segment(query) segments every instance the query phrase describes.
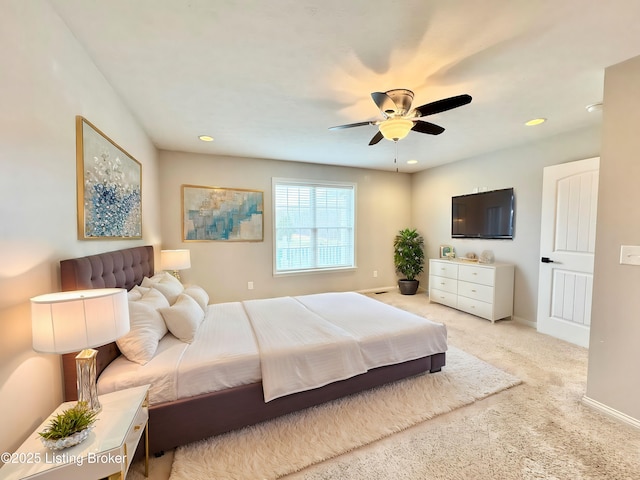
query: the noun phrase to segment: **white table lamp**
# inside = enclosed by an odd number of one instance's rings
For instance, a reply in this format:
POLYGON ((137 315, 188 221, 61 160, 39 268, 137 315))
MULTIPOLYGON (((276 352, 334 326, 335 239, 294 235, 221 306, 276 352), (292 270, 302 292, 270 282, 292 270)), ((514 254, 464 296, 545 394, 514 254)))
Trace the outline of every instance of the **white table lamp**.
POLYGON ((76 358, 78 397, 78 402, 86 402, 89 408, 99 412, 101 406, 98 399, 96 381, 96 359, 97 351, 92 348, 113 342, 130 330, 127 293, 125 289, 113 288, 100 289, 83 290, 53 293, 39 296, 31 299, 33 349, 38 352, 62 354, 80 351, 76 358))
POLYGON ((160 262, 162 270, 169 271, 171 272, 173 276, 180 280, 179 270, 187 269, 191 267, 190 258, 190 250, 186 249, 180 249, 176 250, 161 250, 160 262))

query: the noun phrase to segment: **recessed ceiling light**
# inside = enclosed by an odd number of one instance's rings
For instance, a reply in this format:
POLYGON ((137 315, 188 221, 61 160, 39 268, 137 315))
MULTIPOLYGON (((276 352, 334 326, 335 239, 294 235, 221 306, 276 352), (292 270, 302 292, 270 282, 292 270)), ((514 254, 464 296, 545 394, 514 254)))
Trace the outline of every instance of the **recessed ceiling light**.
POLYGON ((418 160, 412 159, 413 160, 409 160, 408 159, 407 164, 417 164, 418 162, 418 160))
POLYGON ((201 135, 198 138, 202 141, 207 142, 211 142, 215 139, 213 137, 206 135, 201 135))
POLYGON ((545 118, 536 118, 530 120, 525 123, 526 126, 534 126, 542 124, 548 120, 545 118))

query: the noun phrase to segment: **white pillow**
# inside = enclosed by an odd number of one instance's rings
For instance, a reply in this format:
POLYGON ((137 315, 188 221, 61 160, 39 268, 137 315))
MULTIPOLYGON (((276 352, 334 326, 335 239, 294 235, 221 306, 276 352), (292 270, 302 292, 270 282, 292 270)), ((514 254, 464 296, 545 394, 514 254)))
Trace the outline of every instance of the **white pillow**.
POLYGON ((142 295, 144 295, 149 292, 149 288, 145 287, 143 287, 140 285, 135 285, 131 290, 131 292, 135 292, 134 291, 139 293, 142 295))
POLYGON ((192 343, 198 328, 204 319, 204 311, 193 298, 185 294, 180 294, 175 302, 172 306, 158 309, 160 312, 170 332, 183 342, 192 343))
POLYGON ((194 299, 200 306, 205 312, 209 301, 209 296, 207 292, 201 287, 197 285, 191 285, 184 289, 183 293, 188 295, 194 299))
POLYGON ((128 299, 129 301, 133 301, 140 300, 144 294, 146 294, 149 290, 149 288, 142 287, 138 285, 135 285, 128 293, 128 299))
POLYGON ((184 287, 180 281, 171 275, 165 272, 154 275, 152 278, 144 277, 142 283, 142 287, 147 287, 155 288, 165 296, 169 302, 169 304, 173 304, 179 295, 184 289, 184 287))
POLYGON ((153 358, 160 340, 169 330, 157 308, 169 307, 167 299, 158 291, 151 289, 138 300, 129 301, 129 309, 130 331, 115 341, 120 350, 128 360, 144 365, 153 358))
POLYGON ((169 303, 165 296, 159 291, 152 288, 148 288, 143 294, 141 299, 137 301, 139 301, 149 305, 155 309, 161 308, 169 306, 169 303))
POLYGON ((142 294, 140 291, 134 290, 133 289, 129 291, 128 290, 127 295, 128 301, 136 301, 141 299, 142 298, 142 294))

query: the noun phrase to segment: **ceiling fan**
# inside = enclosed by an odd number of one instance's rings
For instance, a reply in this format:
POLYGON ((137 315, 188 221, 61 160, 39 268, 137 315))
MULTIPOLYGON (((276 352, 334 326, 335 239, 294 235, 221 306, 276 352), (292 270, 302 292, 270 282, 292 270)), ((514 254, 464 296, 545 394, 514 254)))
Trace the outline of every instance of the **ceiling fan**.
POLYGON ((464 94, 439 100, 411 109, 414 93, 407 89, 395 89, 384 92, 375 92, 371 94, 373 100, 380 110, 384 118, 379 120, 374 120, 330 127, 330 130, 341 129, 370 125, 377 125, 379 130, 370 141, 368 145, 374 145, 384 138, 391 140, 395 142, 405 137, 411 130, 421 133, 433 135, 438 135, 445 131, 443 127, 422 120, 420 118, 456 108, 470 103, 472 99, 471 95, 464 94))

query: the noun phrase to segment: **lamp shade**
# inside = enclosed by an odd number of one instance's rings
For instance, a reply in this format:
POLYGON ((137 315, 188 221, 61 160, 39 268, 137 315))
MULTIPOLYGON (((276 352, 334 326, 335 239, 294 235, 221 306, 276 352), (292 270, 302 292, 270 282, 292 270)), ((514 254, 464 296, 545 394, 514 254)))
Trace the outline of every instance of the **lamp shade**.
POLYGON ((161 250, 160 262, 162 270, 172 271, 183 270, 191 267, 190 260, 190 250, 186 249, 180 249, 176 250, 161 250))
POLYGON ((113 288, 102 289, 82 290, 46 294, 31 299, 31 306, 33 349, 38 352, 63 354, 103 345, 118 339, 130 330, 127 293, 125 289, 113 288))
POLYGON ((386 139, 396 141, 405 138, 414 125, 413 121, 398 117, 390 118, 380 123, 379 128, 380 131, 386 139))

